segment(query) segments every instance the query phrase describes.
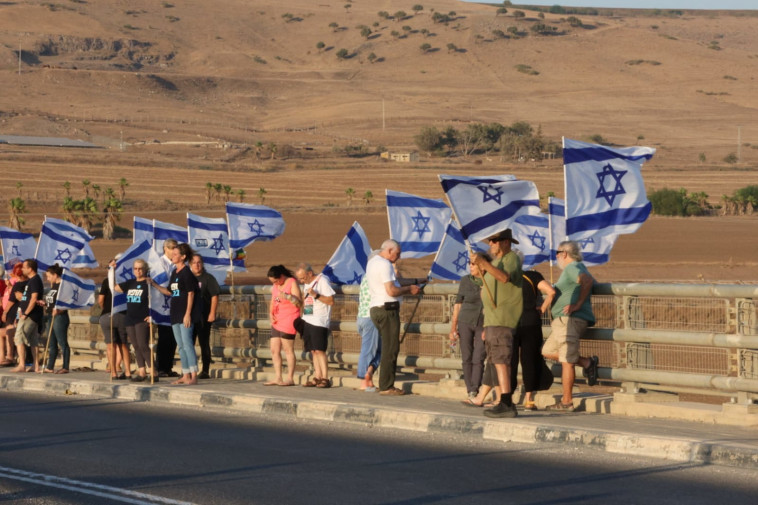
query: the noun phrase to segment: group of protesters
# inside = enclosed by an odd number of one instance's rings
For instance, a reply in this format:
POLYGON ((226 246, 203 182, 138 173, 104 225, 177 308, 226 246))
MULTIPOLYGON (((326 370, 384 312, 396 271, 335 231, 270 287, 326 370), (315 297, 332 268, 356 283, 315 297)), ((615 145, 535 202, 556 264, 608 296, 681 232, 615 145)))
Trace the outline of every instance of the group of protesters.
MULTIPOLYGON (((536 271, 524 271, 510 228, 488 237, 489 253, 472 253, 469 274, 461 279, 451 319, 450 347, 460 344, 467 406, 486 407, 484 414, 489 417, 516 417, 518 409, 513 400, 520 362, 525 395, 522 408, 535 411, 534 393, 549 388, 554 378, 544 358, 561 363, 562 399, 547 409, 569 412, 574 410, 572 392, 575 378, 574 365, 582 366, 588 385, 597 384, 598 358, 579 355, 579 338, 595 321, 589 298, 594 280, 583 263, 579 245, 571 240, 559 244, 556 261, 563 272, 554 286, 536 271), (552 315, 551 334, 542 344, 542 314, 552 315), (485 401, 493 391, 493 402, 485 401)), ((103 311, 99 322, 105 338, 110 375, 113 380, 158 381, 160 377, 175 377, 173 384, 193 385, 210 375, 210 329, 216 318, 220 288, 215 278, 205 271, 203 260, 187 244, 167 239, 161 260, 170 274, 167 288, 152 280, 147 262, 139 258, 132 263, 133 279, 115 283, 115 259, 109 262, 108 276, 102 282, 98 302, 103 311), (153 346, 149 300, 150 287, 170 298, 170 326, 158 326, 158 343, 153 346), (113 292, 126 294, 126 310, 112 314, 113 292), (176 349, 180 354, 181 375, 172 371, 176 349), (130 343, 137 362, 136 374, 131 372, 130 343), (199 368, 194 342, 199 341, 203 369, 199 368)), ((68 312, 54 307, 63 269, 55 264, 44 272, 50 287, 45 295, 36 260, 28 259, 14 267, 0 287, 3 311, 0 332, 0 366, 16 366, 13 372, 69 373, 68 312), (41 370, 38 355, 39 336, 47 332, 46 362, 41 370), (59 348, 63 360, 60 369, 54 370, 59 348)), ((309 264, 300 263, 293 272, 282 265, 272 265, 267 275, 273 286, 269 314, 271 325, 270 347, 275 376, 265 386, 294 386, 295 365, 294 340, 299 333, 313 361, 313 373, 303 387, 330 388, 326 354, 335 292, 325 274, 317 274, 309 264), (286 377, 283 370, 282 350, 287 361, 286 377)), ((362 341, 357 371, 361 390, 399 397, 406 392, 395 386, 397 358, 401 341, 399 310, 403 295, 420 295, 425 280, 400 278, 396 266, 402 250, 399 243, 389 238, 370 257, 360 287, 357 327, 362 341), (372 377, 379 370, 378 387, 372 377)))

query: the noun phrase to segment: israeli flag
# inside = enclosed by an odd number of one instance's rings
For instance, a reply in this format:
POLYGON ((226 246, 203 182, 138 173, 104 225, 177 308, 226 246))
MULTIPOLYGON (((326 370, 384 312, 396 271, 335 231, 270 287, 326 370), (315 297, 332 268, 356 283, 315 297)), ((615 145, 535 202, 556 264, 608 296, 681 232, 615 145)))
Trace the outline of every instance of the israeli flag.
POLYGON ((351 284, 359 284, 365 274, 368 257, 371 252, 369 242, 363 229, 356 220, 355 221, 324 268, 322 273, 335 283, 344 285, 351 284))
POLYGON ((3 252, 2 263, 6 271, 10 272, 15 264, 20 263, 29 258, 34 258, 37 244, 32 234, 23 233, 11 228, 0 226, 0 246, 3 252))
POLYGON ((61 277, 61 282, 58 291, 55 307, 62 310, 81 309, 91 307, 95 302, 95 285, 94 281, 88 279, 86 280, 81 278, 69 270, 64 270, 61 277))
MULTIPOLYGON (((581 238, 576 240, 580 247, 583 257, 583 263, 587 266, 598 266, 609 262, 610 258, 610 253, 618 237, 615 233, 610 235, 598 235, 590 237, 581 238)), ((556 253, 560 242, 567 240, 565 221, 565 204, 563 200, 551 197, 549 199, 548 208, 552 233, 551 252, 551 261, 556 261, 556 253)))
POLYGON ((152 244, 154 235, 153 224, 153 220, 134 216, 133 223, 133 243, 138 243, 146 240, 152 244))
MULTIPOLYGON (((209 218, 187 213, 188 224, 189 244, 203 259, 207 272, 214 276, 219 284, 223 286, 227 273, 233 268, 230 259, 230 245, 227 224, 225 218, 209 218)), ((235 260, 234 263, 235 271, 245 271, 244 260, 235 260)))
POLYGON ((231 248, 235 250, 243 249, 255 241, 267 241, 272 240, 281 235, 285 229, 285 223, 281 213, 267 206, 227 202, 226 207, 231 248))
MULTIPOLYGON (((132 244, 122 255, 116 262, 115 272, 112 278, 109 271, 109 281, 115 284, 119 284, 135 278, 133 272, 133 265, 135 260, 141 259, 147 262, 150 270, 148 274, 156 283, 165 286, 169 283, 169 273, 165 271, 164 267, 159 255, 152 247, 151 242, 144 240, 140 242, 132 244)), ((113 301, 112 312, 117 313, 126 310, 126 294, 116 292, 113 285, 111 285, 112 299, 113 301)), ((153 300, 159 300, 162 304, 164 295, 151 286, 150 301, 151 309, 153 304, 153 300)))
POLYGON ((647 198, 641 171, 642 163, 652 158, 656 149, 645 147, 633 147, 614 149, 600 145, 586 143, 564 138, 563 143, 565 197, 566 201, 566 228, 568 236, 573 240, 607 234, 626 234, 636 232, 649 215, 652 207, 647 198))
POLYGON ((89 244, 87 243, 74 259, 72 263, 71 268, 97 268, 99 265, 89 244))
POLYGON ((36 253, 36 257, 40 271, 45 271, 52 265, 57 263, 66 268, 72 268, 74 261, 92 238, 85 230, 65 221, 51 218, 47 218, 43 223, 36 253))
POLYGON ((164 254, 163 247, 163 243, 170 238, 175 240, 179 243, 188 243, 188 232, 186 227, 182 227, 171 223, 162 222, 157 220, 153 220, 153 236, 152 241, 154 250, 160 255, 164 254))
POLYGON ((533 182, 516 180, 512 175, 481 177, 439 175, 440 181, 460 226, 463 237, 473 242, 483 240, 489 236, 510 227, 512 222, 519 216, 525 214, 539 214, 539 196, 536 186, 533 182))
POLYGON ((539 215, 525 215, 519 216, 511 226, 511 228, 514 238, 520 243, 514 247, 523 253, 524 258, 522 267, 525 269, 530 269, 544 262, 549 261, 551 253, 551 246, 549 220, 547 215, 541 214, 539 215))
MULTIPOLYGON (((470 259, 469 253, 469 249, 457 223, 451 219, 446 229, 445 235, 442 240, 430 270, 429 277, 444 280, 459 281, 461 277, 470 273, 469 263, 470 259)), ((477 252, 482 252, 486 250, 480 247, 476 244, 472 244, 472 248, 477 252)))
POLYGON ((419 258, 433 254, 438 250, 451 215, 451 211, 442 199, 429 199, 410 194, 390 190, 386 190, 386 199, 390 233, 390 237, 401 245, 401 258, 419 258))

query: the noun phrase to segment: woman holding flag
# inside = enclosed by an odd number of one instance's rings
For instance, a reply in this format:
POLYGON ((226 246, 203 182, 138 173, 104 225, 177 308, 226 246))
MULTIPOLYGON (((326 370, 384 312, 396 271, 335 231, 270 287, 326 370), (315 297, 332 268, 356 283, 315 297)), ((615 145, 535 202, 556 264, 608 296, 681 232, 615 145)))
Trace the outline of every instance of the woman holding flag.
MULTIPOLYGON (((115 285, 115 290, 127 294, 126 323, 126 331, 129 340, 133 345, 138 366, 138 373, 130 378, 132 382, 141 382, 147 379, 146 367, 151 361, 151 352, 149 344, 149 286, 147 280, 149 269, 147 262, 142 259, 136 259, 133 264, 134 278, 115 285)), ((159 379, 153 369, 151 373, 155 382, 159 379)))
POLYGON ((282 265, 274 265, 268 271, 267 275, 272 285, 271 300, 269 313, 271 324, 270 348, 275 372, 275 379, 263 384, 269 386, 293 386, 296 360, 294 350, 294 344, 296 333, 294 322, 299 317, 302 304, 302 294, 299 285, 292 272, 282 265), (281 351, 283 347, 287 361, 288 379, 284 381, 282 375, 282 364, 281 351))
POLYGON ((57 298, 61 283, 61 277, 63 273, 63 269, 56 263, 48 268, 45 273, 46 279, 50 284, 51 287, 45 296, 45 315, 48 322, 48 361, 43 373, 48 373, 65 374, 69 372, 70 350, 67 335, 70 321, 68 311, 55 308, 57 298), (62 366, 59 370, 54 372, 54 365, 57 358, 58 347, 60 347, 63 361, 62 366))
POLYGON ((172 384, 197 385, 197 375, 198 371, 197 358, 193 343, 193 325, 200 320, 200 303, 195 303, 199 290, 198 280, 187 265, 192 259, 195 253, 187 243, 181 243, 171 251, 171 258, 175 269, 171 272, 169 290, 163 287, 148 278, 148 282, 164 295, 171 297, 170 308, 171 325, 180 355, 183 376, 172 384))

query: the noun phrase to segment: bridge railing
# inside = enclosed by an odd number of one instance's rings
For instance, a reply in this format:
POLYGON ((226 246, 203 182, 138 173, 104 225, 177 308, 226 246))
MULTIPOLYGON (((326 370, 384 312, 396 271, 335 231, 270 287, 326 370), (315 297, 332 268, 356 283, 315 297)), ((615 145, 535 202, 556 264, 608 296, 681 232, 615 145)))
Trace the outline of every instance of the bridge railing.
MULTIPOLYGON (((758 285, 615 283, 595 285, 591 301, 597 318, 597 324, 588 330, 581 342, 581 355, 597 355, 600 359, 600 379, 633 387, 731 396, 741 403, 758 395, 758 285)), ((461 373, 460 351, 450 349, 447 340, 457 284, 429 284, 421 297, 406 296, 400 312, 406 334, 401 347, 398 365, 438 373, 461 373)), ((237 286, 224 288, 219 307, 219 316, 212 334, 213 355, 231 361, 268 357, 270 286, 237 286)), ((356 365, 361 344, 355 323, 358 303, 358 286, 343 286, 338 288, 333 310, 329 353, 331 362, 347 366, 356 365)), ((94 317, 81 314, 72 318, 71 341, 73 347, 82 351, 103 349, 102 337, 94 317)), ((549 321, 545 318, 544 335, 550 335, 549 321)), ((298 338, 295 349, 301 350, 302 341, 298 338)))

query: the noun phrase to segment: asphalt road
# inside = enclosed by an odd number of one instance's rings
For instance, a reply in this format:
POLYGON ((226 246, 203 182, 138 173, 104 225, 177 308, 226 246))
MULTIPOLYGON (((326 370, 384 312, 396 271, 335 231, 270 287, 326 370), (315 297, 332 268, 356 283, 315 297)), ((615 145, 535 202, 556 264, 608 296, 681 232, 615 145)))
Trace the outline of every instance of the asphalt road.
POLYGON ((220 410, 199 410, 85 398, 1 393, 0 398, 0 504, 188 504, 395 504, 610 504, 670 504, 754 503, 758 487, 756 472, 737 468, 673 464, 662 460, 617 456, 599 451, 530 444, 473 442, 449 436, 355 427, 269 416, 251 416, 220 410))

